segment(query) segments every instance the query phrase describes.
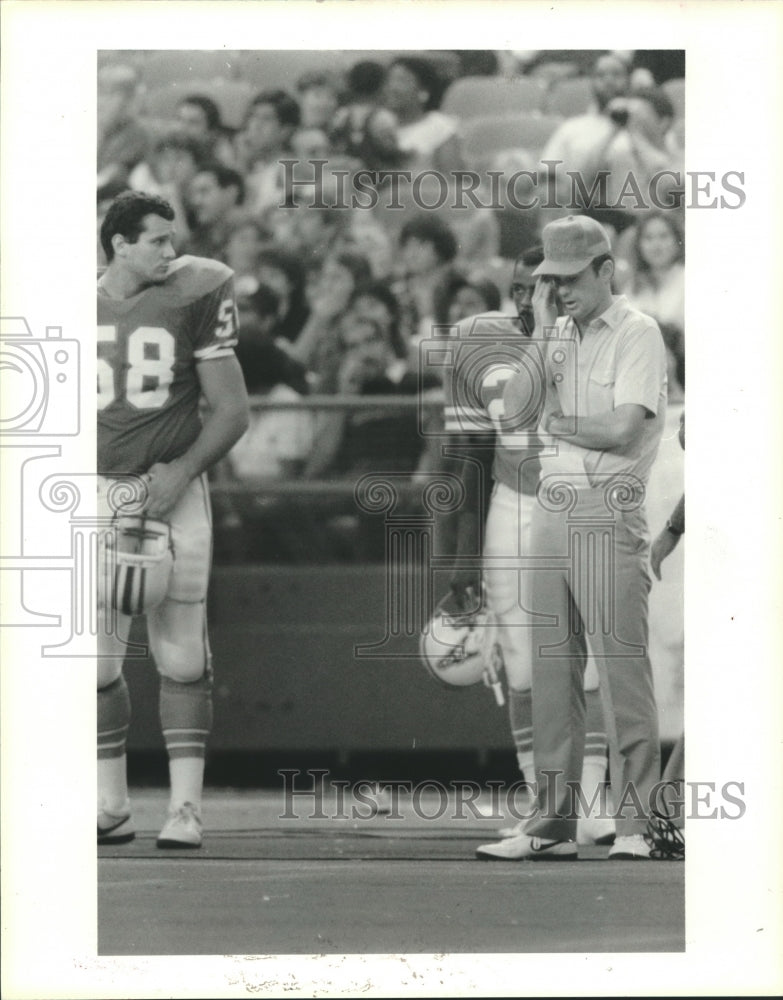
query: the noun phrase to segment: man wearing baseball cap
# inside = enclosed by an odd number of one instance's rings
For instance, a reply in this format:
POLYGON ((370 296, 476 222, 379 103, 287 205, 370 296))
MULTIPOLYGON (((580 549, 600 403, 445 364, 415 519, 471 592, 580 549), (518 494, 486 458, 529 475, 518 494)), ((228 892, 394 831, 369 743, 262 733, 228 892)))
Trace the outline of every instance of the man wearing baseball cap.
POLYGON ((644 510, 645 487, 663 429, 667 395, 665 347, 656 321, 632 308, 624 296, 612 295, 613 260, 608 235, 599 222, 585 216, 570 216, 550 223, 543 230, 544 260, 534 273, 539 277, 533 299, 536 337, 548 340, 545 360, 546 398, 540 428, 545 444, 530 541, 531 609, 537 619, 533 648, 533 753, 537 787, 536 812, 517 836, 478 848, 477 857, 486 860, 576 859, 576 797, 585 743, 585 706, 582 681, 588 639, 598 667, 609 742, 616 835, 609 859, 649 859, 650 848, 644 837, 651 793, 660 777, 660 753, 656 706, 648 648, 649 537, 644 510), (565 315, 558 318, 558 302, 565 315))

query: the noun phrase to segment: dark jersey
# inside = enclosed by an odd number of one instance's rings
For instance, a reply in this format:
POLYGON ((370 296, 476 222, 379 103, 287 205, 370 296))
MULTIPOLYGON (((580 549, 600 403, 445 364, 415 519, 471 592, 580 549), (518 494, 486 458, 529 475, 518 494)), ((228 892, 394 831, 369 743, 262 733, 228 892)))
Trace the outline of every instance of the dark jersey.
POLYGON ((464 320, 457 326, 457 336, 445 342, 453 352, 453 366, 444 383, 445 409, 445 430, 470 434, 494 431, 496 435, 492 473, 493 479, 520 493, 535 494, 541 467, 539 457, 542 446, 536 433, 545 397, 545 359, 538 343, 523 336, 513 318, 494 311, 464 320))
POLYGON ((199 401, 201 394, 197 365, 232 355, 238 337, 232 270, 219 262, 184 255, 173 262, 165 282, 148 287, 129 299, 117 300, 98 292, 98 473, 105 474, 145 473, 155 462, 170 462, 184 454, 200 433, 199 401))

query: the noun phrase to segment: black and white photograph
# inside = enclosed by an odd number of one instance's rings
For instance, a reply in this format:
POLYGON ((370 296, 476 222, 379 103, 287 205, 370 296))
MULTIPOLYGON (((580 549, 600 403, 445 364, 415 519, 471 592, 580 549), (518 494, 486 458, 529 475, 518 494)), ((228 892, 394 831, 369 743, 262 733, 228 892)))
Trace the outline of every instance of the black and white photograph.
POLYGON ((773 296, 780 255, 771 146, 778 137, 780 5, 581 3, 175 3, 8 3, 3 66, 2 537, 4 994, 10 997, 640 995, 753 994, 781 987, 779 682, 776 657, 778 504, 773 296))

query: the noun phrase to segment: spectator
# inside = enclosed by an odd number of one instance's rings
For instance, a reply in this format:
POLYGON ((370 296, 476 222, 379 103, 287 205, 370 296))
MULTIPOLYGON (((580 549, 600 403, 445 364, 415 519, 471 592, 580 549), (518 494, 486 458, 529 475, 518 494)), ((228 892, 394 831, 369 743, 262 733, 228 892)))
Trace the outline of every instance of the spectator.
POLYGON ((267 285, 275 291, 279 299, 279 320, 273 332, 276 341, 294 342, 299 336, 307 321, 310 312, 306 297, 306 272, 298 256, 273 244, 263 249, 259 255, 257 273, 259 282, 267 285))
POLYGON ((245 191, 243 179, 237 171, 218 162, 214 162, 202 166, 191 182, 189 199, 196 223, 184 249, 187 253, 217 259, 225 262, 226 251, 235 215, 235 209, 243 203, 245 191))
MULTIPOLYGON (((308 478, 321 478, 325 476, 351 477, 378 470, 381 455, 383 470, 413 472, 416 468, 421 450, 415 408, 403 411, 375 407, 356 411, 329 410, 324 413, 319 423, 314 450, 305 474, 308 478)), ((339 362, 333 388, 343 395, 415 395, 418 388, 417 378, 395 354, 393 345, 381 324, 351 311, 341 319, 338 335, 339 362)))
POLYGON ((385 282, 376 280, 362 286, 354 292, 348 306, 349 312, 362 319, 370 319, 381 325, 385 337, 389 342, 398 358, 405 359, 408 354, 400 332, 400 306, 394 294, 385 282))
POLYGON ((636 229, 633 247, 633 282, 627 292, 630 302, 638 309, 654 317, 660 323, 674 324, 681 332, 684 328, 684 232, 679 220, 672 211, 654 211, 645 216, 636 229))
POLYGON ((405 157, 399 146, 397 136, 398 119, 390 110, 381 106, 381 92, 386 70, 380 63, 368 60, 356 63, 350 70, 347 77, 348 94, 346 104, 336 112, 330 137, 334 150, 359 161, 362 165, 371 170, 387 170, 401 167, 405 157))
POLYGON ((287 248, 290 253, 295 254, 308 270, 320 270, 326 258, 340 243, 348 223, 348 210, 338 210, 308 206, 295 200, 294 205, 276 212, 271 220, 274 230, 274 238, 276 243, 287 248))
POLYGON ((371 281, 372 275, 369 263, 363 255, 348 251, 342 251, 327 257, 311 294, 311 312, 307 323, 291 349, 290 354, 313 373, 323 373, 333 361, 336 347, 337 326, 347 309, 350 298, 355 291, 371 281))
POLYGON ((443 321, 449 324, 456 324, 461 320, 482 313, 493 311, 500 311, 501 303, 501 293, 492 281, 479 279, 472 281, 457 275, 449 280, 444 297, 444 312, 443 321))
POLYGON ((330 131, 333 119, 339 105, 340 85, 333 75, 323 72, 308 72, 301 76, 296 85, 301 113, 301 128, 306 129, 312 128, 323 130, 326 134, 330 131))
POLYGON ((258 270, 260 255, 269 238, 268 232, 258 220, 248 214, 234 214, 230 221, 226 240, 225 261, 234 272, 237 304, 241 311, 243 302, 254 294, 259 285, 258 270))
POLYGON ((97 107, 98 150, 97 157, 97 197, 100 202, 110 199, 128 187, 128 177, 133 168, 143 160, 147 152, 148 140, 147 134, 137 118, 136 103, 138 80, 136 72, 130 66, 110 65, 102 68, 98 73, 97 107))
POLYGON ((176 213, 174 242, 175 248, 179 250, 187 241, 194 221, 188 202, 188 191, 191 183, 204 159, 204 150, 200 143, 178 128, 162 135, 153 145, 148 156, 132 170, 128 179, 128 185, 132 189, 162 196, 171 204, 176 213))
POLYGON ((240 150, 240 161, 245 166, 248 191, 248 205, 253 214, 261 214, 285 204, 287 199, 285 172, 280 160, 291 155, 291 138, 301 122, 300 107, 296 100, 284 90, 264 90, 254 98, 248 111, 244 129, 239 138, 240 150))
POLYGON ((436 169, 447 172, 464 168, 456 120, 436 110, 440 102, 443 86, 434 67, 426 60, 415 57, 402 57, 393 61, 388 69, 383 88, 385 106, 398 117, 397 139, 400 149, 408 155, 408 166, 419 170, 436 169))
MULTIPOLYGON (((680 166, 667 144, 667 135, 674 121, 674 108, 666 95, 656 90, 647 90, 628 95, 626 64, 616 55, 605 55, 598 60, 594 77, 595 110, 565 121, 546 144, 542 159, 557 162, 557 189, 559 205, 570 210, 576 205, 620 232, 633 221, 633 211, 649 203, 652 179, 664 171, 677 171, 680 166), (607 183, 593 192, 593 186, 602 171, 608 173, 607 183), (582 190, 577 189, 569 172, 575 173, 581 181, 582 190), (626 81, 625 96, 619 96, 622 80, 626 81), (632 190, 627 186, 631 175, 635 183, 632 190), (637 188, 645 203, 638 205, 637 188)), ((665 203, 676 204, 676 178, 663 176, 664 183, 657 183, 656 196, 665 203)))
POLYGON ((540 242, 541 224, 536 187, 536 177, 538 165, 532 153, 524 149, 511 149, 497 153, 490 163, 490 170, 501 172, 504 181, 498 188, 500 205, 485 212, 495 217, 499 227, 498 248, 499 256, 511 262, 516 258, 520 247, 528 247, 540 242), (531 205, 522 209, 521 205, 531 205))
POLYGON ((204 150, 204 159, 216 160, 230 167, 236 167, 236 154, 234 149, 232 131, 222 124, 220 111, 216 103, 210 97, 200 94, 190 94, 179 103, 176 114, 179 124, 186 134, 201 144, 204 150))
POLYGON ((399 240, 402 276, 393 288, 402 306, 402 332, 404 338, 411 348, 422 338, 430 335, 433 321, 443 314, 441 303, 446 283, 453 273, 453 262, 457 253, 457 241, 451 229, 441 218, 421 214, 405 223, 401 231, 399 240))
POLYGON ((291 141, 291 151, 293 158, 300 161, 321 160, 330 160, 332 153, 330 141, 327 133, 324 129, 312 126, 299 128, 293 135, 291 141))

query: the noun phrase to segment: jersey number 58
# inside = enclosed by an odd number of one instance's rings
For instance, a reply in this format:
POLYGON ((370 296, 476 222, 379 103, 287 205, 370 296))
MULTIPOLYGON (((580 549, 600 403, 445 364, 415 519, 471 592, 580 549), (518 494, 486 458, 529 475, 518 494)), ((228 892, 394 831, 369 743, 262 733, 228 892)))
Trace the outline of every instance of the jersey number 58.
MULTIPOLYGON (((175 359, 175 337, 163 327, 140 326, 127 338, 127 370, 124 396, 128 403, 139 409, 161 408, 169 398, 175 359)), ((103 410, 122 395, 122 385, 123 359, 118 357, 114 368, 106 358, 99 357, 97 361, 97 409, 103 410)), ((98 325, 98 343, 115 343, 117 339, 117 328, 113 325, 98 325)))

